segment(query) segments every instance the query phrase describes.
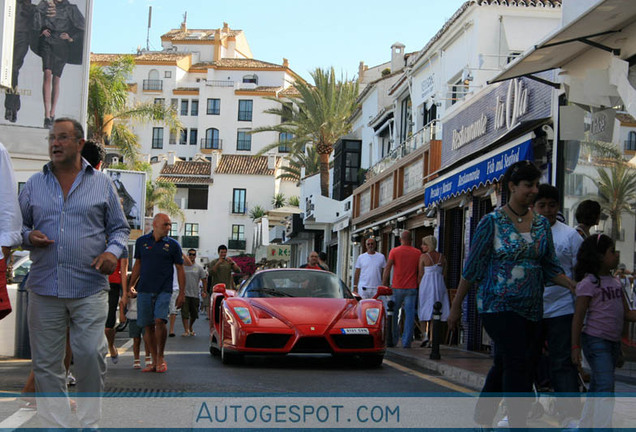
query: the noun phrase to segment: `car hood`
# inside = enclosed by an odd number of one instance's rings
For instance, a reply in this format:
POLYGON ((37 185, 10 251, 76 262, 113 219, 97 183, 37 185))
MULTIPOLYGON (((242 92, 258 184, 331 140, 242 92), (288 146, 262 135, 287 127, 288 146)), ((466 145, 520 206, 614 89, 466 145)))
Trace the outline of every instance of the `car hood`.
POLYGON ((344 311, 355 305, 355 299, 310 298, 253 298, 249 300, 253 307, 260 309, 281 320, 296 325, 310 324, 317 325, 328 325, 340 318, 344 311))

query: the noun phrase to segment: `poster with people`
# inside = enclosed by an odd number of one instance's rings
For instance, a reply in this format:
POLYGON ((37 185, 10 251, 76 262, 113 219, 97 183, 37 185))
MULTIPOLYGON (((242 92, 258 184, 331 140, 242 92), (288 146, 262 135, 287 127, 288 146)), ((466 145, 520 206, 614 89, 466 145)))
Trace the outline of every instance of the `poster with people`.
POLYGON ((146 181, 146 172, 112 169, 106 169, 105 171, 110 177, 114 184, 120 199, 124 213, 131 229, 130 239, 134 240, 139 237, 144 229, 145 205, 146 181))
POLYGON ((2 88, 3 109, 0 119, 0 125, 15 125, 47 129, 52 126, 54 118, 71 117, 82 121, 85 117, 85 104, 82 95, 86 92, 89 61, 88 47, 87 16, 92 8, 91 0, 15 0, 15 20, 13 42, 12 74, 10 88, 2 88))

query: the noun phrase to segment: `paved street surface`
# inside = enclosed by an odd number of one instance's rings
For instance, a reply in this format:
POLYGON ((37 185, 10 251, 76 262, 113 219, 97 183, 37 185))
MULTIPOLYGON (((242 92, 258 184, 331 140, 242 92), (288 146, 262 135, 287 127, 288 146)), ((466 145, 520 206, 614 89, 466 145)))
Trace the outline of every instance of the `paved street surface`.
MULTIPOLYGON (((472 427, 472 409, 491 360, 487 355, 446 347, 442 347, 442 361, 429 360, 430 348, 391 349, 380 369, 363 369, 354 364, 338 362, 330 357, 249 357, 243 366, 223 366, 218 358, 209 355, 206 319, 196 322, 197 336, 181 338, 182 326, 177 322, 177 336, 168 340, 166 357, 169 371, 165 374, 143 373, 133 368, 131 341, 125 331, 117 334, 117 345, 120 349, 120 360, 115 366, 109 358, 104 402, 102 427, 253 427, 472 427), (278 417, 267 416, 273 406, 300 406, 305 412, 280 412, 278 417), (257 420, 250 414, 259 412, 257 420)), ((39 427, 34 410, 26 409, 17 397, 29 372, 30 360, 0 359, 0 428, 39 427)), ((529 422, 532 427, 559 427, 557 421, 546 414, 529 422)), ((618 399, 616 411, 631 412, 632 399, 618 399)), ((618 391, 634 392, 635 387, 626 380, 618 383, 618 391)), ((544 396, 541 401, 546 408, 551 402, 544 396)))

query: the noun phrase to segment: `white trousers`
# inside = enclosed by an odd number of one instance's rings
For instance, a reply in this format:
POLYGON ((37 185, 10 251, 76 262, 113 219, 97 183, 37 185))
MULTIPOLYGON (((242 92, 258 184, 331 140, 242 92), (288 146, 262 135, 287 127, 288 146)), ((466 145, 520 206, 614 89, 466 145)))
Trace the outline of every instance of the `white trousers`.
POLYGON ((107 344, 104 331, 108 308, 108 291, 102 291, 92 296, 76 299, 66 299, 29 293, 28 320, 33 367, 35 379, 38 415, 45 427, 72 427, 72 417, 68 399, 66 375, 64 364, 67 325, 70 327, 70 341, 74 363, 74 373, 77 380, 78 400, 77 415, 82 428, 97 428, 101 413, 101 394, 103 390, 106 365, 107 344))

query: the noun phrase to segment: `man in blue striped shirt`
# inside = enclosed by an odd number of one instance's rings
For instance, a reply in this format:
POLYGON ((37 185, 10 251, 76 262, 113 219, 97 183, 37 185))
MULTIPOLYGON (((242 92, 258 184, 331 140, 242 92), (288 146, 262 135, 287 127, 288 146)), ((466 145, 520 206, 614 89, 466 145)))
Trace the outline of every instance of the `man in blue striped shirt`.
MULTIPOLYGON (((70 336, 79 393, 99 393, 103 390, 106 367, 105 358, 107 347, 103 329, 107 314, 108 282, 107 275, 113 272, 119 258, 127 244, 130 229, 121 208, 115 188, 107 175, 93 169, 80 155, 84 144, 82 125, 73 119, 60 118, 55 121, 48 137, 50 162, 28 180, 19 198, 23 221, 22 233, 24 246, 31 250, 32 265, 27 287, 30 291, 28 317, 30 340, 37 393, 67 394, 66 376, 63 364, 67 324, 70 326, 70 336)), ((71 427, 71 414, 67 398, 53 397, 38 397, 38 414, 47 427, 71 427)), ((96 428, 101 415, 101 402, 99 396, 78 399, 78 415, 82 428, 96 428)))

